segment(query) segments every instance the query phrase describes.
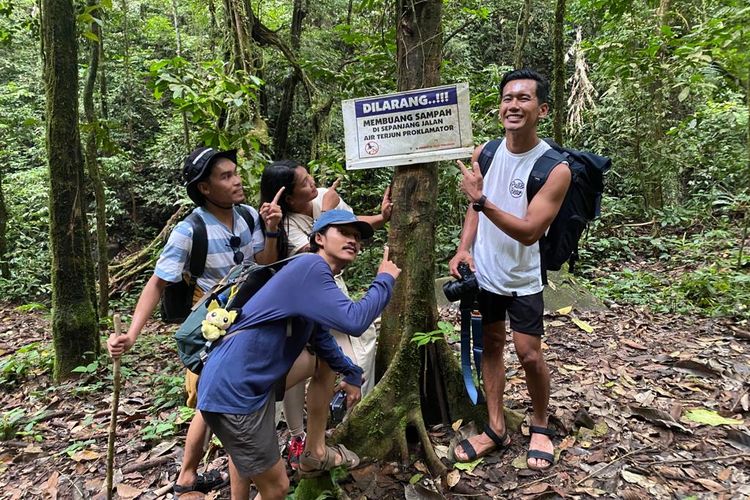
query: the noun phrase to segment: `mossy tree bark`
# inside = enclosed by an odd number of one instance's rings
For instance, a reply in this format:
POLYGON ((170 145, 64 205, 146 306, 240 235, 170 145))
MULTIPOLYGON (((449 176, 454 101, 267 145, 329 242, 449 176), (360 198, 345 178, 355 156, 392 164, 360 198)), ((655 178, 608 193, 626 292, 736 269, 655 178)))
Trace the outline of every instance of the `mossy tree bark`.
MULTIPOLYGON (((292 115, 296 88, 299 81, 299 75, 296 69, 292 68, 290 72, 286 77, 283 84, 284 90, 277 119, 276 121, 274 135, 274 149, 276 158, 286 158, 288 146, 288 137, 289 125, 292 115)), ((290 46, 295 54, 299 52, 303 22, 306 12, 306 3, 302 0, 294 0, 291 29, 290 46)))
MULTIPOLYGON (((334 439, 347 445, 360 455, 378 459, 397 457, 406 462, 409 458, 407 435, 417 436, 428 465, 434 474, 442 474, 447 470, 435 452, 426 429, 426 419, 443 420, 461 417, 467 419, 486 418, 486 409, 472 406, 465 394, 459 363, 444 341, 437 342, 426 349, 419 348, 411 339, 414 333, 431 331, 436 328, 437 312, 434 289, 435 237, 438 188, 437 164, 429 164, 397 167, 392 188, 394 206, 389 233, 390 256, 402 269, 390 302, 383 315, 376 365, 376 376, 379 381, 372 393, 355 408, 349 418, 336 431, 334 439), (444 404, 437 408, 428 402, 440 399, 444 404)), ((439 85, 442 43, 441 0, 398 0, 397 41, 398 87, 401 91, 439 85)), ((521 416, 508 414, 508 428, 517 428, 521 416)))
MULTIPOLYGON (((94 190, 96 208, 97 270, 99 292, 98 297, 98 313, 100 317, 108 317, 109 285, 109 265, 106 220, 106 202, 104 185, 98 161, 97 142, 97 137, 100 132, 100 124, 94 107, 94 89, 98 74, 101 52, 101 42, 102 30, 97 20, 101 18, 99 10, 94 8, 91 12, 94 19, 91 23, 91 32, 96 36, 98 40, 89 40, 89 66, 83 93, 83 104, 86 123, 88 130, 85 146, 85 165, 94 190)), ((97 0, 88 0, 89 7, 95 7, 97 0)))
MULTIPOLYGON (((434 473, 442 473, 445 469, 430 443, 422 413, 420 397, 420 379, 425 353, 410 341, 413 332, 430 331, 436 328, 437 314, 434 293, 434 242, 438 188, 437 164, 430 163, 396 168, 392 190, 394 206, 389 235, 390 256, 402 269, 390 303, 383 315, 377 358, 377 378, 386 372, 371 394, 355 408, 349 419, 337 430, 336 439, 344 442, 357 452, 375 458, 398 456, 404 461, 408 460, 407 428, 415 430, 423 447, 427 461, 434 473)), ((428 0, 416 3, 409 0, 398 0, 397 39, 398 87, 400 91, 439 85, 442 42, 441 16, 442 0, 428 0)))
POLYGON ((553 137, 558 144, 563 144, 563 134, 565 114, 565 86, 566 76, 564 60, 564 21, 566 5, 565 0, 557 0, 556 3, 553 44, 554 48, 554 63, 553 94, 553 137))
POLYGON ((531 16, 532 0, 524 0, 524 9, 520 15, 516 30, 516 41, 514 49, 514 60, 513 65, 514 69, 519 69, 523 68, 523 54, 528 38, 528 33, 531 22, 531 16))
MULTIPOLYGON (((248 0, 224 0, 225 20, 229 36, 226 53, 228 64, 227 72, 246 78, 257 73, 257 69, 262 66, 261 55, 254 38, 259 23, 248 0)), ((246 109, 236 116, 225 116, 220 120, 219 127, 224 127, 231 122, 246 122, 254 124, 250 133, 264 149, 270 142, 267 124, 261 115, 259 97, 254 100, 248 100, 246 109)))
POLYGON ((0 169, 0 275, 4 278, 9 279, 11 276, 9 263, 7 259, 8 248, 7 241, 7 225, 8 213, 4 198, 3 185, 3 173, 0 169))
POLYGON ((72 0, 41 0, 41 22, 43 69, 46 99, 46 140, 50 185, 50 243, 52 258, 52 325, 55 354, 54 379, 60 380, 70 375, 73 369, 98 355, 100 349, 95 306, 92 297, 93 283, 89 280, 93 269, 87 242, 83 185, 84 173, 78 122, 78 104, 77 51, 75 13, 72 0))

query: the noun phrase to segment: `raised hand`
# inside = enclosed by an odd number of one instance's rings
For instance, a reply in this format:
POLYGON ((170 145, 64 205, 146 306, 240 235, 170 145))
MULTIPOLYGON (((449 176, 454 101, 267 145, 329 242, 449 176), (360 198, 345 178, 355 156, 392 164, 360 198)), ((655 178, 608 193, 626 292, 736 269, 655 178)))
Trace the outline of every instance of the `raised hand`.
POLYGON ((382 273, 386 273, 391 275, 395 280, 400 275, 401 269, 395 265, 396 264, 389 260, 389 247, 384 245, 384 251, 383 258, 378 269, 378 274, 382 273))
POLYGON ((337 191, 341 181, 341 177, 338 177, 331 186, 326 192, 323 196, 321 209, 324 211, 332 210, 336 208, 340 203, 341 199, 337 191))
POLYGON ((381 203, 381 214, 385 222, 389 221, 391 217, 392 213, 393 203, 391 197, 391 186, 389 185, 385 191, 381 203))
POLYGON ((282 210, 278 203, 285 190, 283 185, 276 194, 271 202, 266 202, 261 205, 259 212, 260 216, 262 217, 267 231, 272 232, 277 232, 279 224, 283 215, 282 210))
POLYGON ((482 195, 483 185, 483 177, 478 162, 474 162, 472 170, 467 169, 463 162, 457 159, 457 166, 461 171, 463 176, 461 182, 461 189, 471 202, 474 202, 480 199, 482 195))

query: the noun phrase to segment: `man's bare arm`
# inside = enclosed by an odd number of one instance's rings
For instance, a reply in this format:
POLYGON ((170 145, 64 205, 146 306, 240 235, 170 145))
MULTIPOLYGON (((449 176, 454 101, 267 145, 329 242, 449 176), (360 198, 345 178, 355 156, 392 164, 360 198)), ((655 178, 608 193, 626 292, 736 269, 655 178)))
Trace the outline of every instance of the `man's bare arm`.
POLYGON ((534 197, 528 207, 525 218, 520 218, 501 210, 491 202, 487 200, 483 212, 495 225, 511 237, 525 245, 529 246, 537 242, 545 233, 556 216, 564 200, 571 181, 571 173, 569 167, 564 164, 558 164, 549 175, 544 185, 534 197))

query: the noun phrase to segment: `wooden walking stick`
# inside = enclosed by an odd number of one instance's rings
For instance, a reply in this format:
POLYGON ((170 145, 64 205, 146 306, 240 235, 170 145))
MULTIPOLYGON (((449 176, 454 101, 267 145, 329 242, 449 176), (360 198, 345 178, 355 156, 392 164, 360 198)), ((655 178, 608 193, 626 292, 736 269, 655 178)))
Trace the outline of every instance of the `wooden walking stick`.
MULTIPOLYGON (((113 388, 109 431, 108 442, 106 479, 107 499, 112 500, 113 496, 113 473, 114 457, 119 400, 120 384, 120 372, 121 360, 119 355, 113 359, 113 388)), ((122 326, 120 314, 115 314, 113 318, 114 327, 116 336, 122 335, 122 326)))

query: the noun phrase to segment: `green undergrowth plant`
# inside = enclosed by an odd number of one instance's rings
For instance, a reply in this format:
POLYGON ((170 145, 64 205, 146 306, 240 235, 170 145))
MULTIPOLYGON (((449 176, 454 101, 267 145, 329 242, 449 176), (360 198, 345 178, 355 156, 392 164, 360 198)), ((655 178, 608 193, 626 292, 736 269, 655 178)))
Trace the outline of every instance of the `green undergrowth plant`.
POLYGON ((741 256, 739 237, 729 220, 723 220, 715 227, 695 232, 686 229, 682 232, 652 236, 645 235, 620 238, 613 236, 598 237, 588 240, 581 252, 581 268, 587 284, 594 294, 603 299, 623 303, 648 306, 655 312, 669 312, 733 317, 742 320, 750 320, 750 274, 747 270, 750 265, 750 257, 745 253, 741 256))
POLYGON ((438 329, 428 332, 416 332, 412 335, 411 342, 416 343, 419 347, 445 339, 450 339, 454 338, 456 334, 453 326, 451 323, 444 321, 438 321, 438 329))
POLYGON ((149 418, 147 424, 141 428, 140 433, 142 437, 145 441, 159 441, 176 435, 180 428, 185 424, 191 421, 195 413, 194 409, 183 406, 168 412, 161 412, 154 416, 149 418))
POLYGON ((4 441, 12 439, 15 437, 21 422, 25 414, 25 410, 22 408, 15 408, 3 413, 0 417, 0 441, 4 441))
POLYGON ((53 353, 50 343, 39 342, 33 342, 21 347, 15 352, 0 358, 0 384, 7 388, 15 386, 23 382, 28 379, 42 375, 51 373, 53 361, 53 353))

